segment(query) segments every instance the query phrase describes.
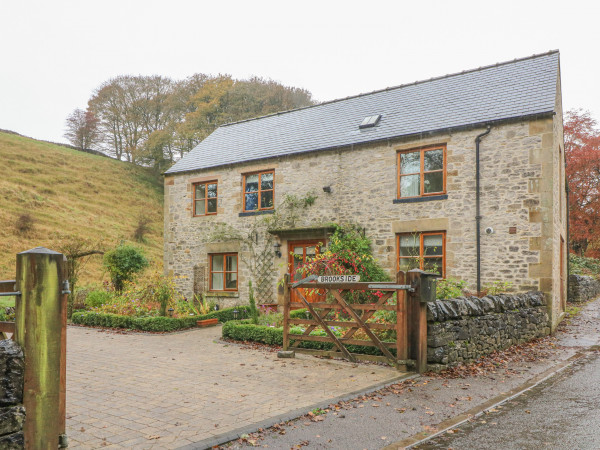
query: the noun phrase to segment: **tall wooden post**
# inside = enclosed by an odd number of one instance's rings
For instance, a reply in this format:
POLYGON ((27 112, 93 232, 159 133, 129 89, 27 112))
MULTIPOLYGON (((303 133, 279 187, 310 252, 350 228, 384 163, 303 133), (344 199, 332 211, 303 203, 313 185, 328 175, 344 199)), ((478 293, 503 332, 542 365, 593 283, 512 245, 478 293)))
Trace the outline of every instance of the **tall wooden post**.
MULTIPOLYGON (((396 324, 396 360, 408 360, 408 338, 407 315, 407 305, 406 290, 400 289, 396 291, 396 313, 397 317, 396 324)), ((400 285, 404 285, 406 280, 406 273, 402 271, 399 271, 396 276, 396 284, 400 285)))
POLYGON ((416 360, 417 370, 420 374, 426 372, 427 368, 427 302, 421 302, 421 294, 420 290, 421 278, 421 270, 412 270, 407 273, 407 283, 414 287, 415 291, 409 295, 408 309, 409 313, 409 354, 411 358, 416 360))
POLYGON ((290 303, 291 299, 290 290, 290 276, 287 272, 284 276, 284 294, 283 317, 283 350, 287 352, 289 345, 289 325, 290 303))
POLYGON ((62 292, 66 289, 62 281, 66 279, 66 258, 61 254, 38 246, 38 248, 17 254, 16 285, 21 294, 16 300, 16 328, 15 339, 24 351, 25 361, 25 369, 23 401, 26 412, 26 419, 24 429, 25 449, 54 449, 64 445, 65 422, 66 364, 66 335, 67 295, 62 292))

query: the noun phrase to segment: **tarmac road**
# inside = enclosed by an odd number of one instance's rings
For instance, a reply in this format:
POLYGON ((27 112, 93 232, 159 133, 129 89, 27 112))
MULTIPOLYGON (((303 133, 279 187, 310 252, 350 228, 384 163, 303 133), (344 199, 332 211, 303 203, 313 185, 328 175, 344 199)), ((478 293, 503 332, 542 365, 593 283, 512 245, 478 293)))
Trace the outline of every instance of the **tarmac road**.
POLYGON ((484 414, 456 429, 411 448, 420 449, 481 449, 485 448, 506 449, 600 449, 600 352, 595 352, 589 356, 581 359, 567 369, 520 396, 506 403, 492 412, 484 414))

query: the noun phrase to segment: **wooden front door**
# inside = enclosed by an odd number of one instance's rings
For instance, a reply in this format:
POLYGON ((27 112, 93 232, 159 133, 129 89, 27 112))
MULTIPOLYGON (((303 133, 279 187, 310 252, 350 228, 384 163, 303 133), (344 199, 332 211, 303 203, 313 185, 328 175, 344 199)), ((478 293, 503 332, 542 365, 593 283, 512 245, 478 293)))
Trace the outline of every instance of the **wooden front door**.
MULTIPOLYGON (((292 275, 292 283, 300 280, 305 277, 301 273, 297 273, 297 268, 309 259, 314 257, 319 254, 320 246, 324 244, 323 240, 305 240, 301 241, 288 241, 289 261, 289 270, 292 275)), ((317 292, 305 292, 304 289, 300 289, 303 296, 310 302, 319 302, 321 297, 317 292)), ((297 296, 295 290, 292 290, 291 302, 297 302, 301 301, 297 296)))

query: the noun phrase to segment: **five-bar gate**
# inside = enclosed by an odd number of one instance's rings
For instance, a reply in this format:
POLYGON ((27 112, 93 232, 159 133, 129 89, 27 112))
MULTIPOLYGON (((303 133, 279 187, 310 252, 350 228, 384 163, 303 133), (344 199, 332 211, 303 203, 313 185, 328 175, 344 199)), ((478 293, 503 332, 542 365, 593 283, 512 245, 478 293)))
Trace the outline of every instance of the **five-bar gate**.
POLYGON ((362 282, 338 283, 318 282, 315 275, 291 284, 289 273, 284 278, 284 326, 283 344, 284 350, 294 349, 333 356, 342 356, 351 362, 360 359, 383 359, 397 367, 414 365, 420 374, 427 370, 427 332, 426 307, 427 301, 435 299, 435 278, 438 274, 430 274, 417 269, 408 272, 398 271, 395 282, 362 282), (364 304, 350 303, 343 297, 351 291, 378 292, 382 294, 376 302, 364 304), (345 345, 352 345, 378 347, 383 357, 366 356, 349 352, 345 345), (302 349, 298 346, 304 341, 333 343, 336 351, 318 351, 302 349), (369 322, 375 313, 384 310, 396 312, 396 323, 381 323, 369 322), (299 289, 305 290, 319 289, 325 293, 330 302, 309 302, 299 289), (396 330, 396 342, 383 342, 372 330, 396 330), (333 311, 342 311, 350 317, 349 321, 330 320, 327 316, 333 311), (308 312, 307 318, 290 318, 291 309, 305 308, 308 312), (301 334, 290 334, 290 325, 306 325, 305 331, 301 334), (342 327, 345 331, 342 336, 336 336, 330 327, 342 327), (315 336, 310 334, 320 327, 327 336, 315 336), (358 339, 354 336, 360 329, 368 339, 358 339), (396 304, 388 304, 394 293, 396 294, 396 304), (292 303, 291 298, 300 300, 292 303))

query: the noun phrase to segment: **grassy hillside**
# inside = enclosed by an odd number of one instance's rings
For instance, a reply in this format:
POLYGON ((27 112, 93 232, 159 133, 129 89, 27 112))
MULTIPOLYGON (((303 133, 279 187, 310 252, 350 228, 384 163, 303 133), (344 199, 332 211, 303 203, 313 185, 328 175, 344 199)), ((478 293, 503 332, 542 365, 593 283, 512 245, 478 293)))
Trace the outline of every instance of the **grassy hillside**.
MULTIPOLYGON (((149 220, 149 231, 142 246, 151 260, 152 267, 162 270, 162 243, 163 191, 162 182, 148 170, 126 163, 11 134, 0 133, 0 159, 3 171, 0 180, 0 280, 15 278, 15 253, 39 246, 57 250, 74 236, 95 241, 107 249, 116 246, 121 240, 132 241, 139 217, 143 213, 149 220), (32 230, 23 231, 19 218, 28 213, 32 220, 32 230)), ((83 268, 79 284, 100 283, 104 277, 100 256, 91 256, 83 268)))

